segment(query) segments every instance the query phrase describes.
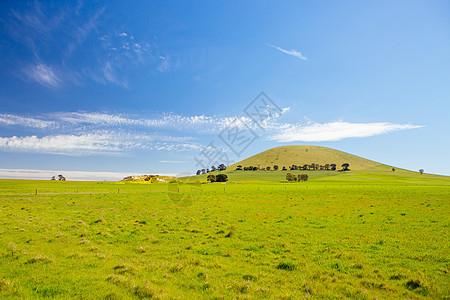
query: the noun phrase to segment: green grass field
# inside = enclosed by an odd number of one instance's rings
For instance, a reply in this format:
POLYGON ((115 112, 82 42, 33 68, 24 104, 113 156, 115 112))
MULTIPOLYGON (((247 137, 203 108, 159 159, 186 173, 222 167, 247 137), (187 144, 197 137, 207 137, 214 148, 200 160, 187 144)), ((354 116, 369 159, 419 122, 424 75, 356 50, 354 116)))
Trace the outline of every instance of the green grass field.
MULTIPOLYGON (((95 182, 63 182, 12 180, 0 180, 0 298, 103 298, 107 299, 146 298, 195 298, 218 299, 271 298, 275 299, 322 298, 390 299, 397 298, 450 298, 449 264, 450 182, 449 177, 413 173, 408 171, 388 172, 382 165, 366 171, 328 174, 324 171, 309 172, 310 181, 298 183, 284 183, 285 172, 242 172, 226 171, 230 179, 227 184, 170 185, 166 184, 95 182), (180 206, 179 197, 193 200, 191 205, 180 206)), ((204 175, 196 177, 204 182, 204 175)))

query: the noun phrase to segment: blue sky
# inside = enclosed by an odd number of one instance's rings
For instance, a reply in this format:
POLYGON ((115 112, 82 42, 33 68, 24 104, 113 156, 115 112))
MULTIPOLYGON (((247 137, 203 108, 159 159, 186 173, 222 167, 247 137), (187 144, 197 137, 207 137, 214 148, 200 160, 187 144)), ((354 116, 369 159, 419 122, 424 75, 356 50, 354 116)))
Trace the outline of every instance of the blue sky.
POLYGON ((0 178, 47 178, 51 174, 64 173, 68 179, 98 179, 117 180, 131 174, 188 174, 200 168, 198 160, 207 150, 225 155, 229 162, 237 161, 278 145, 309 144, 334 148, 377 161, 412 170, 423 168, 426 172, 450 175, 449 143, 450 83, 450 5, 448 1, 234 1, 220 2, 114 1, 77 2, 1 1, 0 6, 1 38, 0 55, 0 178), (264 122, 258 125, 244 110, 263 91, 278 109, 264 122), (251 132, 255 138, 241 151, 234 152, 221 138, 233 125, 251 132))

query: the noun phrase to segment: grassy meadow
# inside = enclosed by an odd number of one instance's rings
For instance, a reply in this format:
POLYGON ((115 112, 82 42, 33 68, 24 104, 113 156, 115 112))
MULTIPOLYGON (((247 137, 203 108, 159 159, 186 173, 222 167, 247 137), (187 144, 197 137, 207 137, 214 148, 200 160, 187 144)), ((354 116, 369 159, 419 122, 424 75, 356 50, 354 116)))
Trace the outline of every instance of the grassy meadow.
MULTIPOLYGON (((400 171, 393 174, 378 166, 368 171, 329 174, 325 171, 309 171, 310 181, 288 184, 283 177, 287 172, 252 171, 238 173, 227 170, 230 182, 209 184, 166 184, 103 182, 62 182, 19 180, 0 180, 0 298, 96 298, 103 299, 176 298, 235 299, 260 298, 287 299, 310 298, 401 299, 450 298, 449 267, 450 181, 448 177, 400 171)), ((204 175, 196 177, 204 182, 204 175)))

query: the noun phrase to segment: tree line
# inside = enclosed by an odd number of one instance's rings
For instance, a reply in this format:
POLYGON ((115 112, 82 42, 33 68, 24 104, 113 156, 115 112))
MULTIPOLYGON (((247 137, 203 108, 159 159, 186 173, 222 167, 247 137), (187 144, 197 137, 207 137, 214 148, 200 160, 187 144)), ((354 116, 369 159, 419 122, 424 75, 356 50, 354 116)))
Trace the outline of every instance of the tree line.
POLYGON ((220 174, 216 175, 212 174, 209 174, 207 177, 207 181, 212 182, 210 183, 217 182, 224 182, 228 181, 228 178, 226 174, 220 174))
MULTIPOLYGON (((316 170, 325 171, 336 171, 337 169, 337 165, 335 164, 328 164, 322 165, 314 163, 310 163, 312 164, 296 165, 292 165, 287 168, 284 165, 281 170, 283 171, 292 170, 307 170, 318 171, 316 170)), ((277 165, 272 166, 274 167, 269 166, 261 168, 256 166, 248 166, 244 167, 241 165, 236 166, 236 170, 250 171, 263 170, 269 171, 272 170, 279 170, 279 166, 277 165)), ((341 165, 341 169, 337 171, 350 171, 348 162, 341 165)))
POLYGON ((57 176, 52 176, 50 180, 66 181, 66 179, 63 175, 59 175, 56 177, 57 176))
POLYGON ((223 164, 219 164, 217 168, 214 166, 211 167, 211 169, 205 169, 197 170, 196 175, 199 175, 208 173, 216 171, 221 171, 226 170, 226 166, 223 164))
POLYGON ((307 181, 308 179, 308 175, 306 174, 298 174, 298 176, 295 176, 295 175, 291 173, 287 173, 286 176, 286 180, 290 182, 293 181, 307 181))

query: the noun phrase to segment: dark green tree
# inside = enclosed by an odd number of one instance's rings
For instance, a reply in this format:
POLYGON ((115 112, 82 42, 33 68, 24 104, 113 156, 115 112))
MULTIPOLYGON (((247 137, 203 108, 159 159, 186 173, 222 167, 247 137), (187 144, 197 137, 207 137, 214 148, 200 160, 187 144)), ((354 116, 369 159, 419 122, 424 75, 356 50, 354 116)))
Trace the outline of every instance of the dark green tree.
POLYGON ((287 173, 286 176, 286 180, 290 182, 292 181, 296 181, 296 177, 295 175, 291 173, 287 173))
POLYGON ((343 163, 341 167, 342 167, 342 171, 350 171, 350 170, 349 167, 348 169, 349 165, 348 163, 343 163))
POLYGON ((216 175, 212 174, 211 174, 207 176, 207 181, 211 182, 212 183, 217 181, 217 179, 216 175))
POLYGON ((228 176, 225 174, 218 174, 216 177, 216 182, 224 182, 228 181, 228 176))
POLYGON ((308 175, 306 174, 299 174, 298 177, 298 181, 307 181, 308 179, 308 175))

